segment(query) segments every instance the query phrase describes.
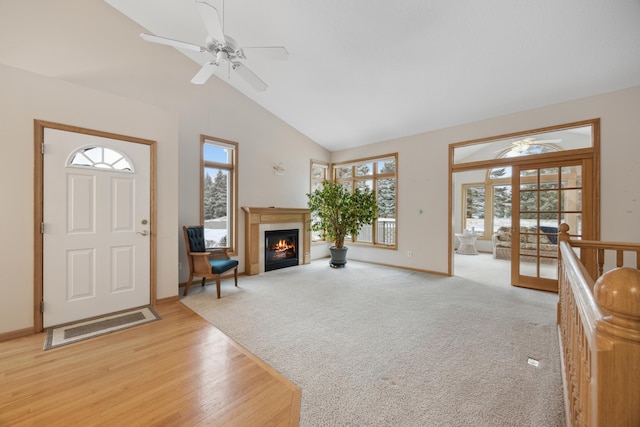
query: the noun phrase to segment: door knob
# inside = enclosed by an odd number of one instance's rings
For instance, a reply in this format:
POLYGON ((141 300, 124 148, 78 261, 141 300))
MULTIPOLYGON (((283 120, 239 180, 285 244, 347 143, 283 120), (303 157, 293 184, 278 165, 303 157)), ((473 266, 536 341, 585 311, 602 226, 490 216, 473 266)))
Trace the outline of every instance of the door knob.
POLYGON ((140 232, 137 232, 137 234, 141 234, 142 236, 146 236, 148 235, 148 231, 146 230, 144 230, 140 232))

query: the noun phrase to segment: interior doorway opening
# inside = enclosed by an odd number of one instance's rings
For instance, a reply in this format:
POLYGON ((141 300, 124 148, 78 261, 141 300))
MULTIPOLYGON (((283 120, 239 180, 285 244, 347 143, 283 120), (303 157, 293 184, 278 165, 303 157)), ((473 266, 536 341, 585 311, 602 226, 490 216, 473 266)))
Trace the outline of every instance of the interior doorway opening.
POLYGON ((572 238, 599 239, 599 119, 455 144, 450 145, 450 245, 450 274, 478 279, 486 271, 491 271, 490 278, 502 282, 497 261, 508 261, 510 285, 557 292, 558 232, 561 223, 572 223, 572 238), (458 246, 472 240, 480 256, 486 255, 484 263, 475 263, 463 257, 475 256, 473 250, 459 251, 458 246), (474 271, 474 264, 482 265, 482 271, 474 271))
POLYGON ((498 229, 505 228, 510 229, 512 224, 512 195, 510 177, 502 178, 492 181, 487 177, 491 175, 492 168, 483 168, 474 170, 453 173, 454 191, 453 197, 454 203, 453 215, 455 226, 454 257, 453 261, 454 275, 468 279, 502 287, 507 287, 511 285, 511 265, 509 259, 500 259, 495 256, 494 237, 498 229), (464 234, 473 236, 471 243, 476 251, 465 250, 462 242, 469 240, 464 234))

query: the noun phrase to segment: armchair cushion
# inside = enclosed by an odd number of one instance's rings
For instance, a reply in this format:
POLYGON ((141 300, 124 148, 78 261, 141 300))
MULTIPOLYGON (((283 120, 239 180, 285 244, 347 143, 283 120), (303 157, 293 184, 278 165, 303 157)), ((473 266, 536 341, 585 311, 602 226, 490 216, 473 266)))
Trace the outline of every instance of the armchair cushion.
POLYGON ((216 259, 212 260, 208 260, 212 268, 212 272, 215 274, 221 274, 233 268, 237 267, 239 263, 237 260, 229 259, 216 259))
POLYGON ((185 229, 188 239, 190 248, 190 252, 206 252, 204 234, 204 227, 189 227, 185 229))
POLYGON ((511 241, 511 233, 510 231, 502 230, 503 227, 496 232, 497 240, 502 241, 511 241))

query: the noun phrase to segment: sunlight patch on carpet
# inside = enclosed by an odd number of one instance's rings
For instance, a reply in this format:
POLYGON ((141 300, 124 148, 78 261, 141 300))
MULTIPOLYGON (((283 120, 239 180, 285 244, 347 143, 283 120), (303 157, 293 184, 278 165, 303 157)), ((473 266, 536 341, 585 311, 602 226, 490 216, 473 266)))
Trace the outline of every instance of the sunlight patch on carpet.
POLYGON ((109 315, 95 319, 52 328, 48 329, 43 349, 46 350, 58 347, 121 330, 155 321, 160 320, 160 316, 149 306, 115 314, 109 315))

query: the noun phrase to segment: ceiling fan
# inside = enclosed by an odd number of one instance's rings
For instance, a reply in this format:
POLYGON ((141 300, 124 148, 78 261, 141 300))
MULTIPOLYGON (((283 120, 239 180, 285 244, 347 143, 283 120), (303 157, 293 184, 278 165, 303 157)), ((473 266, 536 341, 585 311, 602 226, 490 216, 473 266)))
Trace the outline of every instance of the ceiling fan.
POLYGON ((289 56, 286 48, 282 46, 248 47, 240 48, 233 39, 223 33, 223 27, 217 9, 205 1, 195 0, 195 4, 208 33, 204 47, 199 45, 144 33, 139 34, 141 38, 146 41, 199 52, 212 54, 213 58, 205 64, 196 75, 192 78, 191 83, 198 84, 204 84, 217 70, 221 69, 223 64, 227 63, 230 68, 256 90, 261 92, 267 89, 267 84, 241 62, 246 59, 244 49, 268 49, 271 57, 277 59, 285 59, 289 56))

